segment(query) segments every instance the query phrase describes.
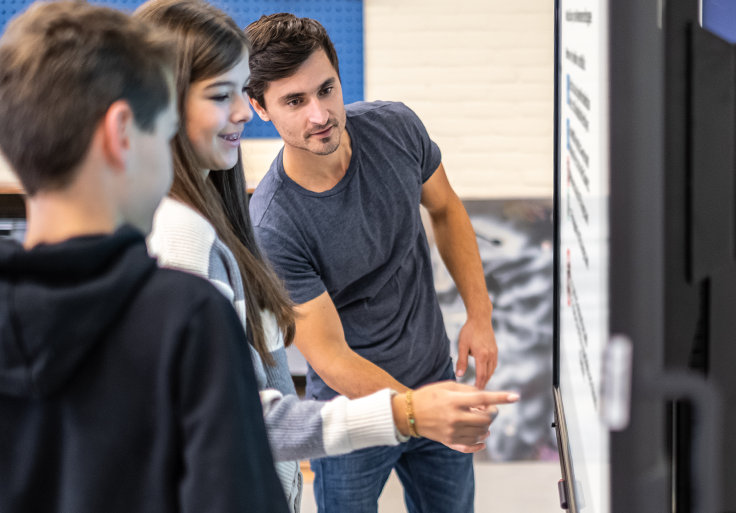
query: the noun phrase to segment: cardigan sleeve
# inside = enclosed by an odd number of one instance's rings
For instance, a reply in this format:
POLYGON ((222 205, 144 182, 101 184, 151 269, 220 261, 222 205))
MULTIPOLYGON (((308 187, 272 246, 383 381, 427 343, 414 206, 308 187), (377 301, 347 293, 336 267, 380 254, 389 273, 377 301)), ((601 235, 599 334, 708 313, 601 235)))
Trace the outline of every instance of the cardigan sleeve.
POLYGON ((394 425, 390 389, 385 389, 365 397, 351 400, 344 396, 340 396, 330 401, 301 400, 293 395, 284 396, 275 390, 261 390, 261 400, 264 410, 265 421, 275 460, 280 461, 309 459, 343 454, 364 448, 383 445, 390 446, 397 445, 399 435, 394 425))

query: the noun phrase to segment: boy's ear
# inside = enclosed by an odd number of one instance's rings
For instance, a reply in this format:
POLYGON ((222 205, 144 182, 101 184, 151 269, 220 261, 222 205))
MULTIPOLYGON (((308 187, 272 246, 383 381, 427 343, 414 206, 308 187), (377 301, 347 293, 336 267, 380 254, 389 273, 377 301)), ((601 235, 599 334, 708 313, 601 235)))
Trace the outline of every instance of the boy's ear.
POLYGON ((270 117, 267 112, 266 109, 261 106, 258 101, 252 98, 248 98, 254 110, 263 121, 270 121, 270 117))
POLYGON ((107 111, 102 123, 103 137, 104 144, 103 149, 105 157, 112 170, 126 172, 131 146, 131 138, 133 129, 134 117, 133 111, 127 101, 123 100, 118 100, 111 105, 107 111))

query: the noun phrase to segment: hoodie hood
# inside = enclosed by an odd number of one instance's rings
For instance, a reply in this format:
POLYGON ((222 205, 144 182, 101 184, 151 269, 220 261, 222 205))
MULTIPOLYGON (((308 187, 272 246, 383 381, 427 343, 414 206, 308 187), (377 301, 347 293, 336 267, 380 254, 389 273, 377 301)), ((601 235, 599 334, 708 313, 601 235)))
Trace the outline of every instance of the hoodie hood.
POLYGON ((124 226, 111 235, 90 236, 75 238, 55 245, 40 245, 28 251, 13 240, 0 240, 0 394, 23 397, 43 397, 53 393, 65 384, 85 357, 111 330, 156 267, 156 261, 148 256, 143 236, 133 228, 124 226))

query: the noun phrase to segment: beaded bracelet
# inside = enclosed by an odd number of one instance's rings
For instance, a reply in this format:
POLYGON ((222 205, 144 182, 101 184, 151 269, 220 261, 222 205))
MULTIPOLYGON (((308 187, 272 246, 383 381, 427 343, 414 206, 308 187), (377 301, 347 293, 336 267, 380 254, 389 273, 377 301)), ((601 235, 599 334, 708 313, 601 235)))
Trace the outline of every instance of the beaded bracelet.
POLYGON ((406 414, 408 422, 409 432, 411 436, 417 438, 421 438, 416 429, 416 421, 414 415, 413 405, 412 400, 412 390, 408 390, 405 395, 406 399, 406 414))

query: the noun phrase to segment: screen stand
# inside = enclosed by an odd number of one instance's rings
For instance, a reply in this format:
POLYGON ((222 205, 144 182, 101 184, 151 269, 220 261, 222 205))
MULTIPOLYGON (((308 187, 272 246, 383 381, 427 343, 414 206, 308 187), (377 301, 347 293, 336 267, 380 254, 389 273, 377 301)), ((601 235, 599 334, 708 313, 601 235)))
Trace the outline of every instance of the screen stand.
POLYGON ((559 388, 553 386, 554 410, 555 421, 553 425, 556 430, 560 459, 562 478, 558 483, 558 488, 560 495, 561 507, 567 510, 571 513, 578 513, 579 509, 578 500, 580 495, 576 495, 573 485, 575 483, 566 424, 563 406, 559 388))

